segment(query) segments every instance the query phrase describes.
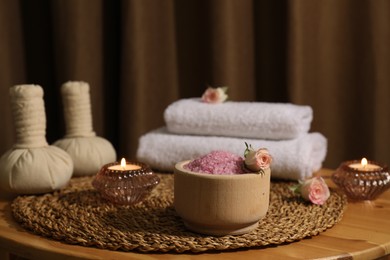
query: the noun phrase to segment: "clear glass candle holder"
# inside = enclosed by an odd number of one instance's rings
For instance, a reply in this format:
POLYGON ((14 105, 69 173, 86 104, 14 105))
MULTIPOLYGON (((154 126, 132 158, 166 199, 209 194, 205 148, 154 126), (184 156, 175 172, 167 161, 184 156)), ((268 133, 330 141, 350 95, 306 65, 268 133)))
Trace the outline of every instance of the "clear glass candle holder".
POLYGON ((132 205, 140 202, 146 198, 154 188, 160 182, 160 178, 152 172, 152 170, 145 164, 138 162, 125 162, 129 165, 139 166, 138 169, 124 170, 114 170, 109 167, 120 165, 120 163, 116 162, 104 165, 97 174, 92 182, 93 187, 97 189, 103 197, 115 204, 132 205))
POLYGON ((335 184, 340 187, 340 189, 344 191, 348 198, 352 200, 373 200, 390 187, 390 175, 387 166, 378 163, 373 161, 369 161, 370 164, 377 165, 377 169, 367 170, 361 170, 351 167, 351 165, 355 165, 361 162, 357 160, 350 160, 342 163, 332 175, 332 179, 335 184))

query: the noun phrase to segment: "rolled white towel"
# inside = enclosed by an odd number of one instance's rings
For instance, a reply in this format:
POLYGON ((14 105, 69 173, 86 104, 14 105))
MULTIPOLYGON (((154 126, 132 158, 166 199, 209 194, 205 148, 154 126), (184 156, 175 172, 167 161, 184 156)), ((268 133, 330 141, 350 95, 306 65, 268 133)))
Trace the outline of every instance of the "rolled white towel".
POLYGON ((215 150, 219 150, 228 151, 243 156, 245 148, 245 142, 252 145, 255 149, 264 147, 268 149, 273 158, 271 169, 273 178, 291 179, 293 180, 304 179, 311 176, 313 172, 319 170, 326 155, 327 149, 327 139, 319 133, 308 133, 296 139, 279 141, 225 137, 186 135, 178 135, 169 133, 165 127, 150 132, 140 137, 137 153, 137 159, 147 164, 154 169, 165 171, 173 171, 175 163, 182 161, 193 159, 215 150))
POLYGON ((182 99, 175 102, 168 106, 164 112, 164 117, 168 131, 172 133, 183 134, 208 135, 251 138, 277 140, 284 139, 293 139, 308 132, 313 118, 313 112, 311 106, 304 106, 286 103, 246 102, 227 102, 219 104, 213 104, 205 103, 196 97, 191 99, 182 99))

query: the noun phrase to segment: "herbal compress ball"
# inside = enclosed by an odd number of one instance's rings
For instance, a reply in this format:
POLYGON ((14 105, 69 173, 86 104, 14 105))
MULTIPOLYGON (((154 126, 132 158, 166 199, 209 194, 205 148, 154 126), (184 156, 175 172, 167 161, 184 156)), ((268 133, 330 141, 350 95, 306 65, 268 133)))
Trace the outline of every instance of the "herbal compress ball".
POLYGON ((92 126, 92 119, 90 99, 89 88, 89 84, 84 82, 67 82, 62 85, 61 90, 63 100, 66 129, 66 134, 64 138, 57 141, 53 144, 68 152, 74 163, 74 176, 84 176, 96 174, 102 166, 116 160, 116 153, 111 143, 107 140, 101 137, 96 136, 92 126))
POLYGON ((43 93, 43 89, 37 85, 17 85, 10 88, 10 94, 12 111, 16 133, 16 144, 0 158, 0 185, 3 190, 9 193, 20 194, 36 194, 50 192, 61 188, 66 185, 72 176, 73 166, 72 160, 68 154, 62 150, 54 146, 49 146, 46 140, 46 116, 44 108, 43 93))

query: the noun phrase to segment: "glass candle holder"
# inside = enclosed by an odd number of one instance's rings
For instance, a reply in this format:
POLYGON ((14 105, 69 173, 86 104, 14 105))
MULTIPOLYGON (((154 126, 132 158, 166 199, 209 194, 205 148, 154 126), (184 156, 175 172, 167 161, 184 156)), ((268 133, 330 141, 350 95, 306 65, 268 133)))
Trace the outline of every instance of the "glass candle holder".
POLYGON ((332 179, 335 184, 339 186, 341 190, 345 192, 348 198, 352 200, 372 200, 382 193, 390 187, 390 175, 388 171, 388 167, 373 161, 368 161, 369 165, 374 166, 366 169, 361 167, 356 169, 354 166, 359 165, 360 161, 356 160, 350 160, 342 163, 332 175, 332 179))
POLYGON ((97 189, 103 197, 115 204, 132 205, 140 202, 145 199, 160 181, 159 177, 153 173, 151 169, 145 164, 138 162, 130 162, 126 161, 126 168, 121 168, 120 163, 116 162, 107 164, 102 167, 92 182, 93 187, 97 189))

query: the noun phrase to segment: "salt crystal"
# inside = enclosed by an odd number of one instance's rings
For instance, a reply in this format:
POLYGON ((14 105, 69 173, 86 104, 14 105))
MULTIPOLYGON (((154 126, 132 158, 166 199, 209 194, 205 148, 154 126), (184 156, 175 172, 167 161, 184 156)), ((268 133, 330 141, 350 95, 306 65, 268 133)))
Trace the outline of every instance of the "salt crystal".
POLYGON ((185 169, 195 172, 219 175, 226 175, 241 174, 246 173, 244 167, 244 159, 237 155, 229 152, 223 151, 215 151, 193 160, 184 166, 185 169))

